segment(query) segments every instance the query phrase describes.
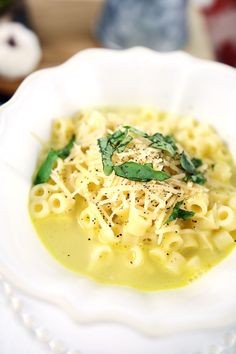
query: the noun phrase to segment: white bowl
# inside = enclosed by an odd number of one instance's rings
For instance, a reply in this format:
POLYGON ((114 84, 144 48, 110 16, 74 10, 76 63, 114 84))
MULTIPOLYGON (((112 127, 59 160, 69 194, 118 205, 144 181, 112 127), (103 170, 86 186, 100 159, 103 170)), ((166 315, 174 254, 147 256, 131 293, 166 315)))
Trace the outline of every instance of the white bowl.
POLYGON ((35 168, 39 146, 32 133, 48 140, 52 118, 69 115, 85 106, 118 105, 150 105, 178 113, 189 115, 212 124, 228 144, 233 154, 236 154, 235 132, 236 128, 236 70, 223 65, 200 60, 180 52, 169 54, 160 54, 144 48, 135 48, 127 51, 116 51, 100 49, 92 49, 81 52, 61 66, 36 72, 26 79, 12 99, 0 109, 0 209, 1 213, 0 226, 0 272, 18 287, 28 293, 57 305, 79 322, 110 321, 128 325, 145 333, 155 335, 174 333, 184 330, 210 328, 236 324, 236 250, 223 262, 191 285, 180 289, 149 293, 145 293, 124 287, 100 285, 88 279, 70 272, 57 263, 46 251, 37 237, 29 219, 27 206, 32 174, 35 168))

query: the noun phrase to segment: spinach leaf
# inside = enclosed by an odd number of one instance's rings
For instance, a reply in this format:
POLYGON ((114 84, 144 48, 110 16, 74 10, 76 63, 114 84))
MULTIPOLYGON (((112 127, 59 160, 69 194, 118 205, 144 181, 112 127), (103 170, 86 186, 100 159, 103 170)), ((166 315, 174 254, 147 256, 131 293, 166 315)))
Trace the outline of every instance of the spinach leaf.
POLYGON ((152 141, 151 147, 159 149, 166 151, 173 157, 176 155, 177 149, 175 142, 173 137, 168 135, 166 136, 165 136, 160 133, 157 133, 153 135, 148 137, 149 140, 152 141))
POLYGON ((115 148, 117 148, 119 145, 127 135, 128 131, 127 129, 123 132, 120 130, 115 131, 114 133, 108 136, 110 144, 115 148))
POLYGON ((187 220, 193 217, 195 213, 194 212, 185 210, 180 208, 183 203, 183 201, 179 201, 181 202, 177 202, 173 209, 171 214, 165 223, 166 224, 167 224, 179 218, 180 219, 187 220))
POLYGON ((71 139, 67 145, 65 147, 61 149, 56 151, 59 158, 60 157, 64 159, 69 156, 71 150, 74 144, 75 140, 75 135, 73 135, 71 139))
POLYGON ((191 160, 184 152, 181 154, 180 163, 183 169, 187 172, 186 174, 185 181, 191 181, 195 183, 200 185, 204 185, 206 181, 206 179, 201 171, 197 171, 197 168, 201 166, 203 164, 202 160, 195 158, 194 158, 191 160))
POLYGON ((53 150, 50 150, 45 160, 40 167, 34 180, 33 184, 35 185, 46 182, 49 178, 55 162, 58 157, 57 152, 53 150))
POLYGON ((189 175, 186 176, 186 180, 189 181, 189 180, 195 183, 200 185, 204 185, 206 181, 206 179, 203 174, 203 173, 197 171, 196 170, 193 174, 189 175))
POLYGON ((112 156, 115 150, 115 149, 111 144, 109 138, 110 137, 104 137, 99 139, 98 140, 98 144, 102 158, 103 169, 105 174, 107 176, 111 174, 113 169, 112 156))
POLYGON ((136 134, 145 138, 148 138, 149 136, 147 133, 143 132, 136 128, 131 126, 123 126, 124 128, 136 134))
POLYGON ((59 156, 60 157, 64 159, 64 158, 68 157, 73 146, 75 141, 75 136, 72 136, 72 137, 69 143, 63 148, 59 150, 55 150, 51 149, 48 153, 48 154, 45 160, 41 165, 39 169, 33 182, 34 185, 47 182, 49 178, 55 162, 59 156))
POLYGON ((183 169, 187 172, 191 174, 195 172, 195 166, 191 159, 183 152, 181 155, 180 162, 181 165, 183 169))
POLYGON ((127 135, 124 139, 119 145, 117 149, 117 152, 120 153, 124 151, 126 147, 133 139, 130 135, 127 135))
POLYGON ((192 158, 192 160, 191 160, 196 169, 199 167, 201 167, 203 164, 202 160, 197 158, 192 158))
POLYGON ((145 182, 153 180, 163 181, 169 178, 171 177, 166 173, 162 171, 157 171, 153 169, 153 165, 149 163, 143 165, 130 161, 117 166, 113 166, 116 175, 130 180, 142 182, 145 182))

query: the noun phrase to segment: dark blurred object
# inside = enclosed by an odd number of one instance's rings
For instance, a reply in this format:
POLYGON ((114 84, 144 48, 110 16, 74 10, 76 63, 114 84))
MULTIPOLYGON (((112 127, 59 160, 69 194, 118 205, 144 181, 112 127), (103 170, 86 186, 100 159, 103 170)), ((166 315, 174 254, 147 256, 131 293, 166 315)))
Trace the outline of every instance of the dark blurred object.
POLYGON ((104 7, 101 18, 97 26, 96 33, 98 38, 106 47, 118 49, 141 45, 146 46, 159 51, 170 51, 182 48, 185 44, 187 40, 187 0, 107 0, 104 7))
POLYGON ((7 96, 9 95, 1 95, 0 93, 0 106, 8 101, 11 97, 11 95, 7 96))
POLYGON ((203 7, 202 11, 205 17, 209 33, 215 53, 217 60, 223 63, 236 67, 236 0, 214 0, 211 5, 203 7))
POLYGON ((0 0, 0 17, 2 16, 6 17, 7 15, 7 21, 18 22, 22 23, 26 26, 30 28, 31 28, 31 25, 24 1, 22 0, 0 0))
POLYGON ((13 3, 13 0, 0 0, 0 16, 6 13, 11 7, 13 3))

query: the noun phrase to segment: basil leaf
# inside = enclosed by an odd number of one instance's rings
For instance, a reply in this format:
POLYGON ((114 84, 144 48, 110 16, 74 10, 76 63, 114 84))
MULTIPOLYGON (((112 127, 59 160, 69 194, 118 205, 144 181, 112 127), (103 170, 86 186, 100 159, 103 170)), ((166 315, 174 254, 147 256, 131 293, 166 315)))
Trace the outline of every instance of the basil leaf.
POLYGON ((181 165, 183 169, 187 172, 191 174, 195 172, 195 167, 193 163, 189 157, 183 152, 181 155, 180 162, 181 165))
POLYGON ((100 149, 100 152, 102 156, 103 170, 105 174, 107 176, 111 174, 113 170, 112 156, 116 149, 120 147, 119 151, 117 152, 122 152, 125 148, 126 146, 131 140, 127 138, 128 129, 127 131, 127 128, 124 132, 120 130, 115 131, 114 133, 105 137, 98 139, 98 145, 100 149))
POLYGON ((112 145, 115 148, 119 146, 119 145, 123 140, 126 136, 128 132, 128 130, 126 130, 123 132, 120 130, 118 130, 113 133, 113 134, 109 136, 109 141, 112 145))
POLYGON ((69 143, 63 148, 59 150, 55 150, 51 149, 48 154, 45 160, 41 165, 39 169, 33 182, 34 185, 47 182, 51 174, 52 169, 55 162, 58 157, 64 158, 68 157, 73 146, 75 141, 75 135, 73 135, 69 143))
POLYGON ((119 145, 117 149, 117 152, 120 153, 124 151, 126 147, 133 139, 130 135, 127 135, 119 145))
POLYGON ((45 160, 40 167, 37 173, 33 183, 35 185, 47 182, 49 178, 55 162, 58 157, 57 152, 53 150, 50 150, 45 160))
POLYGON ((183 203, 183 201, 179 201, 181 202, 177 202, 173 209, 171 214, 165 223, 166 224, 167 224, 179 218, 180 219, 187 220, 193 217, 195 213, 192 211, 188 211, 180 208, 183 203))
POLYGON ((67 145, 65 147, 61 149, 56 151, 57 152, 57 156, 63 158, 63 159, 69 156, 71 150, 74 144, 75 140, 75 135, 73 135, 71 139, 67 145))
POLYGON ((158 171, 154 170, 152 164, 148 163, 143 165, 130 161, 131 162, 126 162, 120 165, 112 167, 114 168, 115 174, 119 176, 130 180, 142 182, 145 182, 153 180, 163 181, 171 177, 166 173, 162 171, 158 171))
POLYGON ((145 138, 148 138, 149 136, 147 133, 143 132, 136 128, 131 126, 123 126, 124 128, 136 134, 145 138))
POLYGON ((174 138, 168 135, 167 136, 163 136, 161 133, 157 133, 153 135, 148 137, 149 140, 152 141, 151 147, 159 149, 166 151, 173 157, 176 155, 177 149, 177 148, 175 144, 174 138))
POLYGON ((203 164, 202 160, 195 158, 192 159, 192 160, 183 152, 181 155, 180 162, 182 167, 187 173, 185 179, 187 181, 191 181, 195 183, 200 185, 204 185, 206 181, 206 179, 203 174, 202 172, 197 171, 197 168, 201 166, 203 164))
POLYGON ((197 158, 194 158, 191 160, 196 170, 199 166, 200 168, 203 164, 202 160, 197 158))
POLYGON ((112 156, 115 150, 115 149, 111 144, 108 137, 105 137, 98 139, 98 144, 102 158, 103 169, 105 174, 107 176, 111 174, 113 169, 112 156))
POLYGON ((190 175, 186 176, 186 180, 189 181, 189 180, 195 183, 200 185, 204 185, 206 181, 206 179, 203 174, 203 173, 196 171, 195 173, 190 175))

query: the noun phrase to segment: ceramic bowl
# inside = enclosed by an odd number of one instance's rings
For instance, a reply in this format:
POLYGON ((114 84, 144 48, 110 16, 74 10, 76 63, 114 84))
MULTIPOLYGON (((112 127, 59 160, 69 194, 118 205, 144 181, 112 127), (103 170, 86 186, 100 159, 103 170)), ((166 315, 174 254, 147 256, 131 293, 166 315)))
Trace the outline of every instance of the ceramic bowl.
POLYGON ((130 50, 120 51, 93 49, 81 52, 61 66, 36 72, 27 78, 10 101, 0 108, 0 231, 0 272, 15 285, 29 294, 57 305, 72 317, 80 322, 109 321, 131 326, 146 334, 156 335, 236 324, 236 249, 228 258, 192 284, 183 288, 150 293, 146 293, 123 287, 102 285, 66 270, 50 256, 39 241, 31 223, 28 212, 28 196, 32 177, 40 146, 34 135, 46 140, 49 138, 51 120, 59 116, 67 116, 86 106, 137 105, 154 106, 173 112, 191 116, 212 124, 228 144, 231 151, 236 155, 235 133, 236 129, 236 71, 224 65, 197 59, 183 53, 160 54, 144 48, 135 48, 130 50))

